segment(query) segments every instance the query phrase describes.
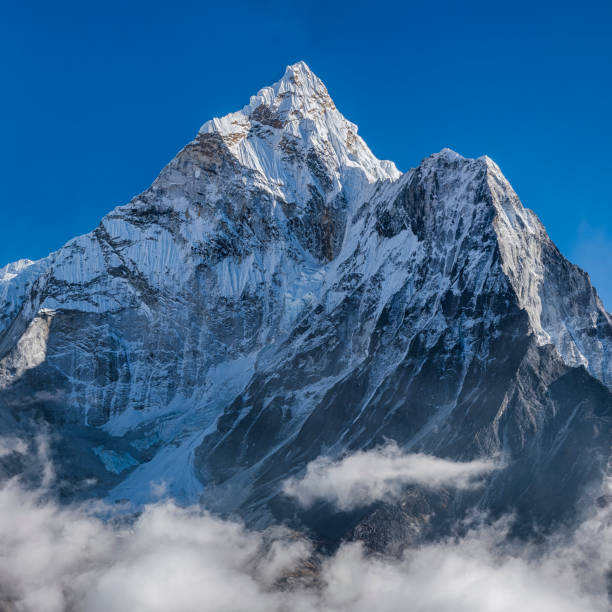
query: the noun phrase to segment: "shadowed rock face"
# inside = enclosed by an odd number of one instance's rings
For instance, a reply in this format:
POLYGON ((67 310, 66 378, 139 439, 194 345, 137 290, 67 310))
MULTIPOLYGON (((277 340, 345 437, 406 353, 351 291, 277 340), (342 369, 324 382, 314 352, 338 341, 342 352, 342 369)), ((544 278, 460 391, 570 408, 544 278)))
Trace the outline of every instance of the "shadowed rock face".
MULTIPOLYGON (((334 105, 322 82, 302 63, 289 67, 281 81, 260 91, 242 111, 208 122, 144 193, 108 214, 96 229, 36 263, 24 260, 0 269, 0 423, 4 432, 21 435, 44 426, 51 434, 64 497, 99 495, 141 503, 153 499, 151 485, 164 481, 170 494, 185 502, 201 501, 222 514, 240 513, 254 526, 287 519, 331 542, 353 534, 376 548, 443 529, 444 520, 476 506, 498 513, 516 510, 520 529, 567 519, 606 470, 612 443, 612 324, 586 274, 563 258, 532 211, 525 210, 496 165, 488 157, 471 160, 445 149, 401 176, 392 163, 377 160, 334 105), (280 493, 283 480, 301 473, 315 457, 371 448, 391 438, 405 449, 461 460, 500 455, 505 462, 481 490, 466 492, 409 490, 400 502, 339 514, 323 503, 305 512, 280 493)), ((0 457, 2 474, 18 470, 17 457, 0 457)))

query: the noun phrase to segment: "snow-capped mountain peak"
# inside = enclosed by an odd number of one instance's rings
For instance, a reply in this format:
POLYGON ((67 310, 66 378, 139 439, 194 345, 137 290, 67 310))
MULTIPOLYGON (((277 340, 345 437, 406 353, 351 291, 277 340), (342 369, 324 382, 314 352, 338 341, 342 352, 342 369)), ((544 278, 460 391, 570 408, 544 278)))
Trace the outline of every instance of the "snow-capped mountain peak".
POLYGON ((339 198, 354 201, 366 184, 381 180, 395 180, 401 175, 393 163, 376 159, 362 139, 357 135, 357 126, 345 119, 337 109, 321 80, 302 61, 287 67, 283 78, 270 87, 263 87, 241 111, 206 122, 200 130, 200 135, 219 134, 230 151, 242 165, 255 171, 268 185, 271 191, 289 202, 298 202, 310 199, 309 194, 314 186, 326 202, 330 203, 339 198))
POLYGON ((281 128, 288 122, 295 122, 305 118, 314 119, 321 116, 326 110, 335 110, 335 106, 324 84, 310 69, 305 62, 301 61, 287 67, 283 77, 273 85, 264 87, 251 97, 249 103, 236 113, 232 113, 222 118, 209 120, 202 126, 201 131, 206 132, 216 129, 222 129, 224 124, 243 117, 249 118, 254 114, 253 120, 272 127, 281 128))
MULTIPOLYGON (((0 408, 7 428, 42 419, 48 421, 66 441, 59 454, 70 465, 72 482, 95 477, 99 491, 112 499, 149 500, 152 482, 166 481, 169 494, 191 502, 203 495, 222 512, 240 511, 266 523, 266 503, 278 494, 280 480, 320 454, 368 447, 390 437, 409 448, 461 458, 497 451, 527 461, 527 481, 542 454, 582 470, 596 469, 599 455, 578 457, 569 437, 568 418, 582 422, 581 436, 597 450, 607 445, 608 425, 591 427, 591 407, 603 420, 612 380, 612 323, 585 274, 558 253, 535 214, 525 209, 496 164, 487 157, 470 159, 444 148, 401 176, 392 163, 378 160, 335 106, 322 82, 302 62, 289 66, 278 83, 260 90, 243 109, 206 123, 144 193, 106 215, 97 227, 39 262, 19 262, 0 270, 0 408)), ((488 492, 489 496, 524 494, 510 470, 504 485, 488 492)))

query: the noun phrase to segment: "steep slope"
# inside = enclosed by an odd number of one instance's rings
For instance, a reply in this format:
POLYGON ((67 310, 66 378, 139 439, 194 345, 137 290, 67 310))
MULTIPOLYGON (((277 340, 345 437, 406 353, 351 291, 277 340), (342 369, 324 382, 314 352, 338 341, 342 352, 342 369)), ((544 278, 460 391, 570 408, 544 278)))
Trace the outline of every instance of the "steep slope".
MULTIPOLYGON (((509 199, 499 198, 501 175, 490 159, 468 160, 445 150, 403 177, 392 193, 383 187, 356 216, 349 232, 352 237, 329 272, 320 304, 304 316, 292 336, 266 368, 263 363, 250 383, 219 420, 217 430, 199 449, 203 476, 218 484, 205 495, 207 502, 226 512, 240 507, 257 515, 263 506, 277 507, 277 518, 290 510, 276 496, 281 481, 321 453, 336 455, 347 449, 369 448, 389 438, 398 440, 407 448, 462 459, 501 453, 512 467, 484 493, 488 507, 513 508, 520 493, 544 479, 549 491, 559 487, 569 496, 564 505, 551 496, 539 513, 533 496, 526 495, 525 511, 557 518, 572 506, 581 488, 605 469, 610 447, 610 391, 589 375, 574 374, 559 336, 547 335, 536 310, 526 309, 516 277, 508 274, 507 242, 513 239, 507 225, 524 223, 523 233, 541 231, 541 223, 520 205, 506 181, 502 191, 509 199), (569 399, 553 391, 575 376, 581 390, 569 399), (218 489, 228 488, 224 498, 218 489)), ((563 268, 578 277, 566 292, 597 308, 570 329, 575 338, 590 338, 595 349, 590 360, 609 373, 609 319, 584 274, 566 262, 546 237, 540 249, 557 257, 548 276, 563 268)), ((549 297, 562 305, 565 278, 555 277, 546 288, 549 297)), ((573 321, 567 316, 550 329, 567 329, 573 321)))
MULTIPOLYGON (((302 63, 288 68, 283 78, 271 88, 264 88, 241 112, 205 124, 194 141, 183 149, 145 193, 107 215, 93 232, 73 240, 57 252, 3 282, 3 334, 0 343, 0 383, 3 405, 29 408, 20 417, 42 414, 44 419, 77 429, 76 438, 94 436, 100 459, 121 473, 100 473, 101 482, 117 480, 132 466, 163 450, 149 466, 153 478, 165 477, 167 461, 175 466, 172 490, 179 497, 192 497, 201 485, 190 476, 192 447, 213 424, 220 410, 249 381, 259 351, 287 334, 302 311, 315 301, 323 278, 322 269, 342 243, 349 204, 353 206, 370 183, 400 176, 392 163, 376 161, 351 124, 336 110, 321 82, 302 63), (166 461, 163 447, 170 442, 180 448, 166 461), (130 447, 115 440, 127 435, 130 447), (110 459, 103 444, 111 445, 110 459)), ((89 439, 76 455, 76 471, 91 447, 89 439)))
MULTIPOLYGON (((534 214, 524 208, 496 165, 486 157, 471 161, 445 149, 402 176, 391 162, 378 161, 335 107, 322 82, 302 63, 297 63, 274 86, 262 89, 241 111, 208 122, 144 193, 108 214, 94 231, 75 239, 41 262, 19 262, 0 270, 0 408, 4 430, 18 432, 45 421, 55 434, 55 456, 64 477, 64 495, 96 494, 141 503, 153 498, 158 484, 165 481, 168 493, 188 502, 201 499, 221 513, 238 512, 259 525, 297 512, 279 493, 282 481, 320 454, 370 447, 392 437, 404 448, 460 459, 501 452, 508 463, 477 501, 489 508, 523 507, 539 520, 554 520, 570 512, 586 486, 605 471, 611 444, 612 324, 586 274, 563 258, 534 214), (97 484, 82 488, 81 481, 94 478, 97 484)), ((298 518, 316 528, 318 517, 298 518)))

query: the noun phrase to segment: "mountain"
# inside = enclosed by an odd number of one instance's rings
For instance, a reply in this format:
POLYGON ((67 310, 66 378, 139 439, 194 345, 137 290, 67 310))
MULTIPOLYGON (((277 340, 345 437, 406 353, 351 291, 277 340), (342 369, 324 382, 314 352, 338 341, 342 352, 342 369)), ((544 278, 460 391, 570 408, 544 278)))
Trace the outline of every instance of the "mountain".
MULTIPOLYGON (((384 522, 400 531, 434 507, 448 507, 448 499, 415 490, 400 505, 380 504, 338 522, 325 503, 306 513, 282 495, 282 483, 320 455, 335 456, 395 440, 401 448, 459 460, 499 455, 504 463, 481 491, 454 496, 453 513, 474 505, 497 513, 513 510, 526 522, 544 524, 569 518, 609 467, 612 443, 612 322, 585 273, 562 256, 533 212, 525 209, 496 164, 490 158, 467 159, 445 148, 402 175, 391 162, 376 160, 352 124, 339 113, 322 82, 301 62, 288 67, 281 81, 259 91, 242 110, 207 122, 146 191, 104 217, 98 227, 36 263, 25 259, 0 269, 0 427, 4 434, 22 436, 44 427, 50 434, 54 461, 60 476, 59 494, 68 500, 91 495, 141 504, 153 500, 160 487, 183 503, 200 501, 225 516, 238 513, 254 526, 287 519, 330 538, 376 533, 384 522)), ((5 473, 14 471, 14 457, 0 458, 5 473)))

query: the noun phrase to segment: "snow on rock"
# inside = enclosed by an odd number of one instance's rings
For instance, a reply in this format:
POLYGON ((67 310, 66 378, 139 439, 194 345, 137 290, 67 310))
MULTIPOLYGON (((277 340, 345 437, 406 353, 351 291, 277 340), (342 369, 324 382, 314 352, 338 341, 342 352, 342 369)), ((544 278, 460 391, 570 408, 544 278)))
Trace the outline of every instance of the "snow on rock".
POLYGON ((201 134, 218 133, 242 165, 257 172, 270 189, 288 202, 299 202, 310 197, 309 191, 310 179, 314 176, 330 200, 344 189, 349 200, 357 199, 365 184, 380 180, 395 180, 401 175, 392 162, 377 160, 357 133, 357 126, 346 120, 336 108, 324 85, 303 61, 287 67, 282 79, 272 86, 261 89, 241 111, 205 123, 200 130, 201 134))

